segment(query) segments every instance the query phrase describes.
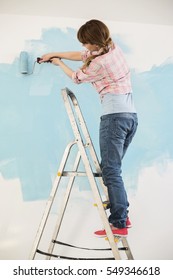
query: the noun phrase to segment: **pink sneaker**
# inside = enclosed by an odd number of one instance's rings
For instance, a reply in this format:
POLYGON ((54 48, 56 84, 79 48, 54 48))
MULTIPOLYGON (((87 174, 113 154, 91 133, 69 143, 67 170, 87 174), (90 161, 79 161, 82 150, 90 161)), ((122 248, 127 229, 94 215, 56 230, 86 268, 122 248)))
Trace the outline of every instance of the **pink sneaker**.
MULTIPOLYGON (((127 237, 128 233, 128 232, 127 228, 121 228, 123 229, 118 228, 116 229, 112 227, 114 226, 111 226, 113 235, 123 237, 127 237)), ((106 237, 107 235, 105 230, 100 230, 95 232, 94 231, 94 235, 98 237, 106 237)))
POLYGON ((131 222, 129 218, 130 217, 127 217, 126 224, 126 228, 131 228, 132 226, 131 222))

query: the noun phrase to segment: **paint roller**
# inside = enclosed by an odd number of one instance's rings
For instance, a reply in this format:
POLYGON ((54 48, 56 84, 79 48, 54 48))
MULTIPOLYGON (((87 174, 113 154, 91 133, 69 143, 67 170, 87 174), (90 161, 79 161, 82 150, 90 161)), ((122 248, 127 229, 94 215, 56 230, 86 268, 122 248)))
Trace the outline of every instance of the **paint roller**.
POLYGON ((20 54, 20 61, 19 66, 21 75, 22 74, 28 74, 28 53, 24 51, 23 50, 20 54))
MULTIPOLYGON (((20 61, 19 66, 21 75, 22 74, 29 75, 33 74, 35 66, 36 63, 40 64, 40 62, 41 58, 39 57, 37 57, 36 61, 34 63, 33 67, 32 72, 28 73, 28 65, 29 65, 28 61, 29 57, 27 52, 26 51, 22 51, 20 54, 20 61)), ((50 62, 52 61, 48 61, 46 62, 50 62)))

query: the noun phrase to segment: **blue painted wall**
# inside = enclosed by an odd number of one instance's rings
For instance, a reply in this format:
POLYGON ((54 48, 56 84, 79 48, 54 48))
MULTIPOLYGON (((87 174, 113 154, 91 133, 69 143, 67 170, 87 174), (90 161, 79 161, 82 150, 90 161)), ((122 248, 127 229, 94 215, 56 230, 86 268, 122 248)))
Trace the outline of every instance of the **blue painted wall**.
MULTIPOLYGON (((65 109, 61 95, 61 89, 67 86, 74 91, 78 99, 82 109, 97 152, 99 153, 98 144, 98 133, 100 110, 99 98, 90 84, 81 85, 76 85, 55 66, 48 64, 40 65, 36 64, 32 75, 23 75, 19 73, 19 57, 16 57, 12 64, 0 64, 0 83, 1 87, 0 100, 0 117, 1 121, 0 140, 0 145, 1 173, 5 179, 16 178, 20 178, 22 189, 23 199, 28 200, 47 199, 52 185, 52 181, 57 171, 62 155, 67 143, 73 139, 73 135, 65 109)), ((132 69, 132 78, 134 93, 134 97, 139 117, 139 125, 138 132, 124 162, 124 173, 126 183, 128 188, 137 188, 137 180, 139 172, 142 167, 151 165, 155 162, 164 163, 164 158, 173 159, 172 133, 171 126, 173 111, 173 100, 172 96, 173 80, 173 63, 168 60, 165 64, 152 68, 148 71, 140 73, 132 69)), ((44 53, 54 51, 64 51, 81 49, 81 45, 77 42, 75 29, 69 28, 65 32, 58 28, 52 28, 43 30, 40 40, 28 40, 25 45, 30 47, 29 56, 29 71, 32 71, 36 57, 43 54, 40 50, 44 47, 44 53)), ((113 34, 116 43, 117 41, 127 55, 131 50, 123 41, 120 35, 113 34)), ((68 65, 75 69, 82 64, 74 62, 69 62, 68 65)), ((168 59, 165 53, 165 61, 168 59)))

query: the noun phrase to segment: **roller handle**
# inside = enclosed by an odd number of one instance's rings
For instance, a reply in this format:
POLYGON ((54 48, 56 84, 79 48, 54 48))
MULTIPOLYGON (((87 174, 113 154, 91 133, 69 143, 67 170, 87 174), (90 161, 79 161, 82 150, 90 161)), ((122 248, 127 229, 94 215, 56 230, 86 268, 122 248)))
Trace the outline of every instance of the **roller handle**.
MULTIPOLYGON (((39 57, 37 57, 37 63, 41 64, 40 63, 41 58, 39 57)), ((44 63, 51 63, 51 60, 47 60, 49 61, 45 61, 44 63)))

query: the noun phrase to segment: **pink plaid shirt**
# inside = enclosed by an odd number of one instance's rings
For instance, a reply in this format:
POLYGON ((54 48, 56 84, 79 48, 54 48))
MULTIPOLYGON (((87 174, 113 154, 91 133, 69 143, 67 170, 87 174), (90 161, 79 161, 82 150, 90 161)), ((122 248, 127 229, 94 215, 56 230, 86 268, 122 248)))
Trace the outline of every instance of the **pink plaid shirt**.
MULTIPOLYGON (((92 83, 98 93, 102 96, 106 93, 124 94, 132 92, 131 82, 130 77, 130 71, 122 51, 117 45, 114 48, 110 49, 108 53, 97 57, 93 59, 89 66, 84 70, 79 69, 73 73, 72 78, 74 82, 78 84, 81 83, 88 82, 92 83)), ((85 61, 87 57, 91 55, 90 51, 87 50, 82 52, 83 61, 85 61)))

